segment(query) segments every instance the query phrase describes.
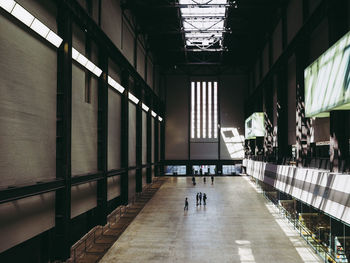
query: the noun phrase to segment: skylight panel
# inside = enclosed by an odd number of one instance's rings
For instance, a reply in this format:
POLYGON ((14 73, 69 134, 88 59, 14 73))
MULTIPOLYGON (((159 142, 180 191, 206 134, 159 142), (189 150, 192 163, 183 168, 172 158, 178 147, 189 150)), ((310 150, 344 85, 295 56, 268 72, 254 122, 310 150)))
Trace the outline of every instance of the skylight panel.
POLYGON ((227 0, 179 0, 181 14, 182 16, 183 26, 186 46, 206 50, 214 45, 217 50, 218 47, 222 48, 223 36, 225 29, 224 22, 226 15, 226 7, 229 5, 227 0))

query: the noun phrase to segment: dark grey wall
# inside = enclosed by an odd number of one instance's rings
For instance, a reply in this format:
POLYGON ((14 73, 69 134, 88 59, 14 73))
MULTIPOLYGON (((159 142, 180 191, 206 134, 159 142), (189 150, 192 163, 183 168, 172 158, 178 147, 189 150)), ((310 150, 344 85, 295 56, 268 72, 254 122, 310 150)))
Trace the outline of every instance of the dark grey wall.
POLYGON ((166 77, 166 114, 165 137, 165 159, 188 159, 188 121, 189 113, 188 102, 189 104, 188 89, 189 81, 186 75, 171 75, 166 77))
MULTIPOLYGON (((218 120, 222 127, 229 128, 238 128, 240 134, 244 135, 244 98, 245 90, 248 89, 248 80, 246 75, 236 75, 230 74, 218 76, 188 76, 183 74, 173 75, 166 76, 166 114, 165 137, 165 160, 183 160, 188 159, 188 152, 189 114, 189 98, 190 80, 218 81, 218 85, 219 115, 218 120)), ((219 149, 218 142, 210 142, 206 143, 190 142, 190 159, 212 159, 214 160, 219 158, 219 149)), ((221 139, 220 155, 220 159, 231 159, 225 144, 221 139)))

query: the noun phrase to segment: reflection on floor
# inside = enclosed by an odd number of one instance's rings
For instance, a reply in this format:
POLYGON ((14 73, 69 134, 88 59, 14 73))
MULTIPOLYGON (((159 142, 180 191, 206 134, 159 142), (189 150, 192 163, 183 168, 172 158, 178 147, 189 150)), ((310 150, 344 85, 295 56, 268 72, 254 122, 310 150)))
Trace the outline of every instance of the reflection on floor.
POLYGON ((279 262, 283 263, 314 262, 321 262, 302 239, 290 228, 280 220, 273 209, 245 177, 216 177, 213 186, 208 179, 206 183, 197 180, 197 185, 193 186, 190 178, 183 177, 179 178, 171 177, 163 185, 107 253, 100 262, 221 262, 262 263, 279 262), (204 192, 208 195, 207 205, 196 206, 195 196, 197 192, 204 192), (185 197, 189 198, 189 211, 183 211, 185 197))

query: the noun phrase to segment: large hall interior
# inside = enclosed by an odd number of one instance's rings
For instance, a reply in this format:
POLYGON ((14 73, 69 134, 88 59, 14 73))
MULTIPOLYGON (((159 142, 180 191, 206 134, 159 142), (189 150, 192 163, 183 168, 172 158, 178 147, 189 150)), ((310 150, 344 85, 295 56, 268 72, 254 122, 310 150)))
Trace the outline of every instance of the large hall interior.
POLYGON ((350 2, 346 0, 0 0, 0 263, 55 263, 165 262, 198 263, 210 262, 258 263, 350 263, 350 2))

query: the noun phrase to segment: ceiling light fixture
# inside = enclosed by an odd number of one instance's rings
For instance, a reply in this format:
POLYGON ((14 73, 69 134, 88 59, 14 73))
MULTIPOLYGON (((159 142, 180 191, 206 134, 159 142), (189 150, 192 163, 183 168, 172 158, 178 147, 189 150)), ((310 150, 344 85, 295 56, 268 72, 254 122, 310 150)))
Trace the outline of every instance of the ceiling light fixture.
POLYGON ((24 8, 13 0, 0 0, 0 7, 2 8, 8 12, 24 24, 29 27, 34 31, 51 43, 58 48, 61 44, 63 40, 63 39, 51 30, 44 24, 38 19, 34 17, 31 13, 24 8))
POLYGON ((122 94, 124 91, 125 90, 124 87, 123 87, 112 78, 113 77, 108 76, 108 84, 114 88, 119 92, 122 94))

